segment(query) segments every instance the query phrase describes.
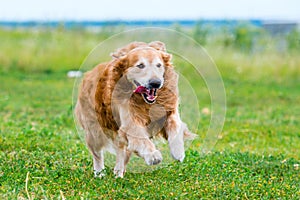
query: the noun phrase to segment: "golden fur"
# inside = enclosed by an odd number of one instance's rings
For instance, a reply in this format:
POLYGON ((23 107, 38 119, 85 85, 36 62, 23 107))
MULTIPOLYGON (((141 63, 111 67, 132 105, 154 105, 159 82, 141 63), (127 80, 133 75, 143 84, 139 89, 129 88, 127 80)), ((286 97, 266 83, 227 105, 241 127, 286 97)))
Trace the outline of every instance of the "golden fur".
POLYGON ((157 164, 162 160, 162 156, 150 139, 157 136, 162 136, 168 140, 172 156, 176 159, 182 161, 184 157, 183 135, 191 135, 186 126, 180 119, 178 111, 178 77, 171 62, 171 55, 166 52, 165 46, 162 42, 156 41, 148 44, 141 42, 133 42, 111 54, 113 58, 110 62, 100 64, 90 71, 86 73, 81 86, 75 112, 79 122, 86 133, 86 142, 93 156, 95 175, 100 176, 104 175, 100 172, 104 169, 103 150, 110 145, 117 156, 116 165, 114 171, 117 177, 123 177, 126 165, 132 152, 136 153, 145 159, 147 164, 157 164), (156 59, 163 62, 164 71, 163 78, 163 86, 157 90, 157 98, 155 104, 149 104, 145 102, 141 94, 132 93, 136 86, 126 78, 126 74, 135 64, 140 58, 152 61, 156 59))

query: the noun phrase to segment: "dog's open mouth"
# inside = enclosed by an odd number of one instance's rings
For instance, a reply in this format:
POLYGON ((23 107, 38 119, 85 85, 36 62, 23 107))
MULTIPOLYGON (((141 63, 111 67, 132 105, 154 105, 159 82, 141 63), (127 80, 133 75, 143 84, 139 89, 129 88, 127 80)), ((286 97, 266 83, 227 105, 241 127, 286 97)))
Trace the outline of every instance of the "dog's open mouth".
POLYGON ((141 94, 146 103, 151 104, 155 103, 157 96, 157 89, 153 88, 148 88, 144 86, 138 85, 137 86, 137 87, 134 91, 134 93, 141 94))

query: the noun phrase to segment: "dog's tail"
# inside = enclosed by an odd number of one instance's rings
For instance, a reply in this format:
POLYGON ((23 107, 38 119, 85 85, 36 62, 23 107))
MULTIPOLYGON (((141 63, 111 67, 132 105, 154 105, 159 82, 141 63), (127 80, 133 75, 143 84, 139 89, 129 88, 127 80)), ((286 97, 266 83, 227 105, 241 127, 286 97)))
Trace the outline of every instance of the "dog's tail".
POLYGON ((193 133, 190 131, 185 123, 183 123, 183 130, 184 136, 184 140, 193 140, 197 138, 198 136, 198 135, 193 133))

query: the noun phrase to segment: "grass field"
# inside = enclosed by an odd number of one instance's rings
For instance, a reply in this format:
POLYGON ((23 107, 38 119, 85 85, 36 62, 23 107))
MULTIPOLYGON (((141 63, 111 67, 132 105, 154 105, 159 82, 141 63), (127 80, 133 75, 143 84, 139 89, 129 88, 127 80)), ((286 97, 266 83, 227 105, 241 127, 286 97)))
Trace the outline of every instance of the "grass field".
MULTIPOLYGON (((186 160, 182 163, 173 162, 158 170, 145 173, 127 173, 124 179, 115 179, 111 168, 108 168, 106 177, 102 179, 93 178, 91 157, 84 144, 76 132, 72 114, 72 93, 74 80, 66 77, 67 70, 78 69, 81 63, 90 50, 109 35, 92 33, 78 30, 49 29, 40 31, 16 30, 0 30, 0 199, 7 199, 124 199, 237 199, 300 199, 300 191, 300 64, 299 52, 278 52, 273 50, 256 53, 244 53, 234 48, 207 44, 207 50, 215 61, 222 75, 227 95, 227 113, 224 128, 212 153, 202 156, 196 149, 202 143, 193 143, 186 153, 186 160)), ((209 116, 203 115, 200 121, 199 135, 203 134, 209 122, 209 116)), ((199 102, 201 108, 210 106, 209 97, 203 97, 203 102, 199 102)))

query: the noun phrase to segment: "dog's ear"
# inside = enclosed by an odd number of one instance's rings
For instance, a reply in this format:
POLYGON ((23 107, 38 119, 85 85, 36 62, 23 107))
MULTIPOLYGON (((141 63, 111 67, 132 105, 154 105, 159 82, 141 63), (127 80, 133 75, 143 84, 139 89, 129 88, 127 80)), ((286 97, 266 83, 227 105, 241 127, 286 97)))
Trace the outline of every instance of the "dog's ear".
POLYGON ((116 51, 111 53, 110 56, 113 58, 119 58, 125 55, 126 53, 124 49, 119 49, 116 51))
POLYGON ((159 41, 154 41, 148 44, 148 45, 153 48, 160 51, 166 52, 166 47, 164 43, 159 41))
POLYGON ((117 70, 121 73, 122 73, 127 69, 128 65, 128 60, 127 55, 125 55, 118 57, 116 60, 116 62, 115 66, 117 70))
POLYGON ((172 65, 171 64, 172 55, 168 53, 162 52, 161 51, 161 55, 164 62, 166 66, 172 65))
POLYGON ((134 49, 138 47, 147 46, 147 44, 143 42, 135 42, 137 41, 130 43, 127 45, 123 47, 118 49, 114 52, 110 54, 112 58, 120 58, 128 54, 128 52, 129 52, 134 49))

